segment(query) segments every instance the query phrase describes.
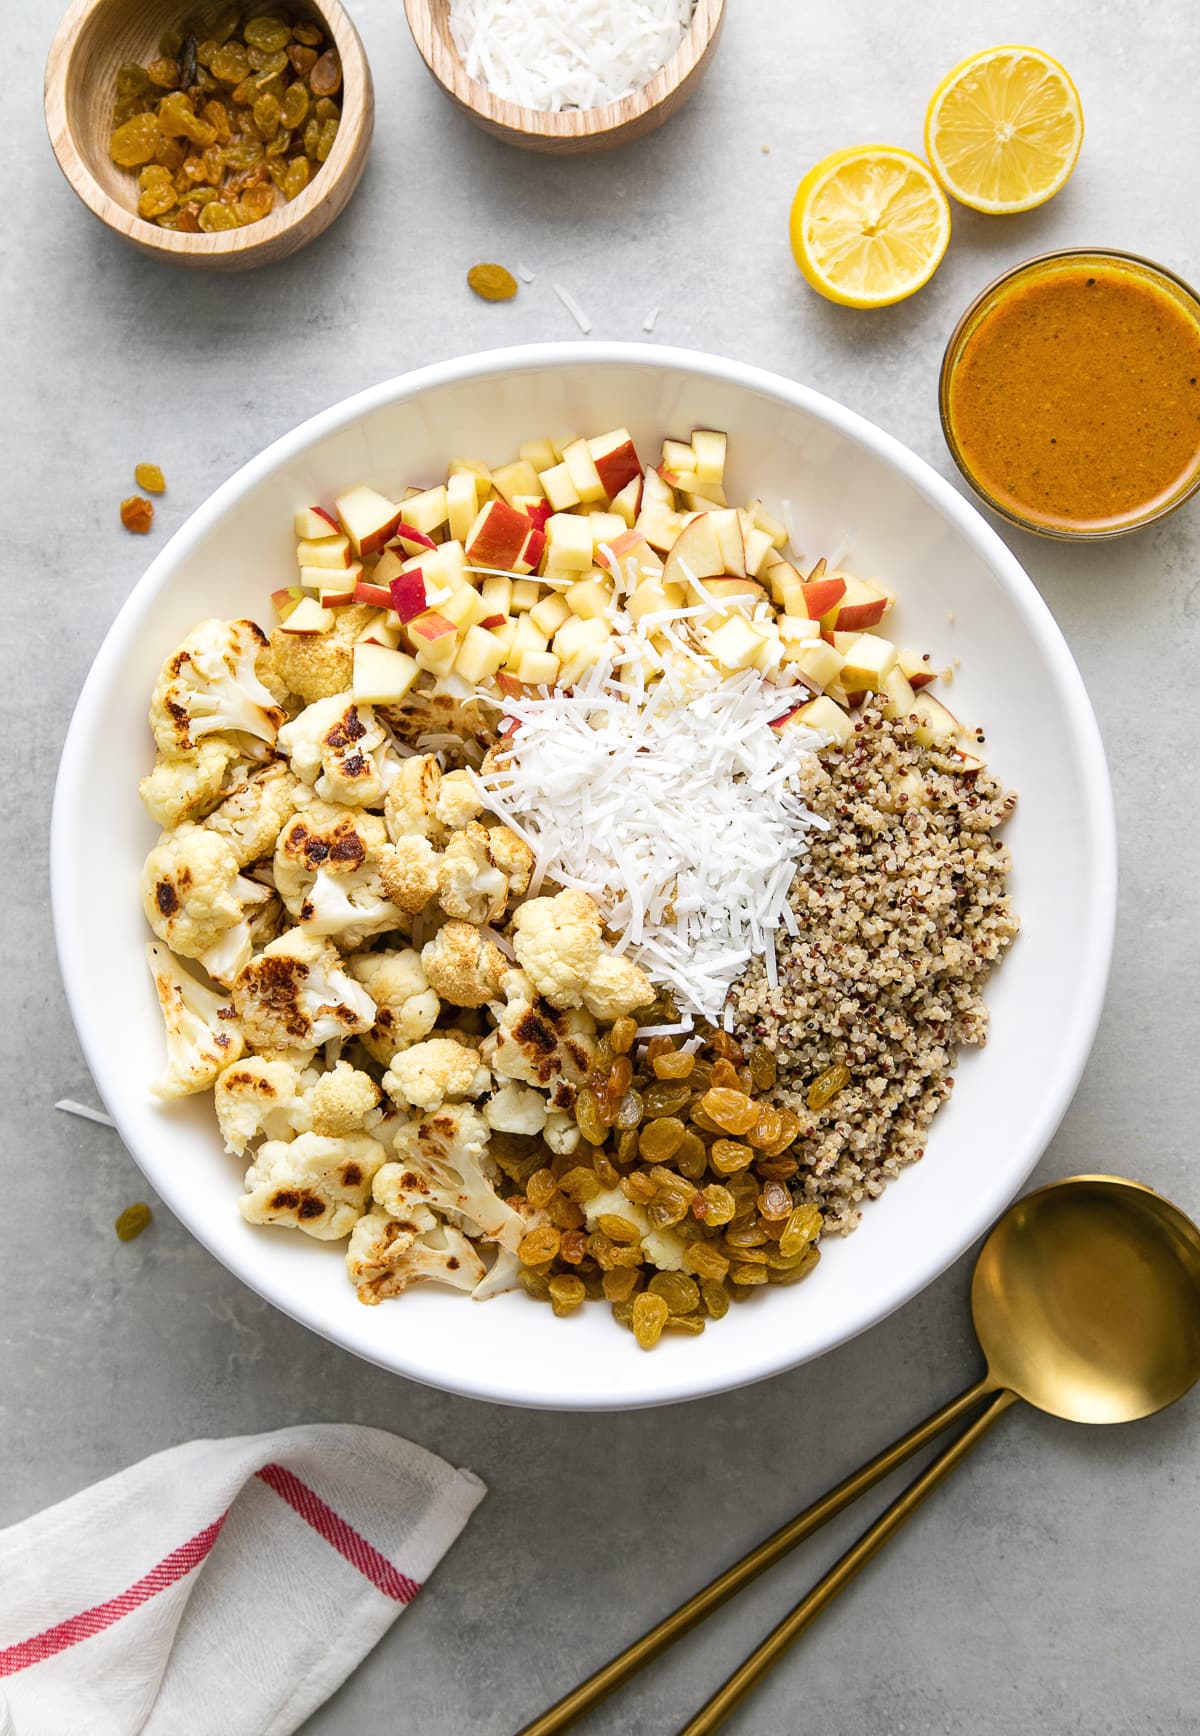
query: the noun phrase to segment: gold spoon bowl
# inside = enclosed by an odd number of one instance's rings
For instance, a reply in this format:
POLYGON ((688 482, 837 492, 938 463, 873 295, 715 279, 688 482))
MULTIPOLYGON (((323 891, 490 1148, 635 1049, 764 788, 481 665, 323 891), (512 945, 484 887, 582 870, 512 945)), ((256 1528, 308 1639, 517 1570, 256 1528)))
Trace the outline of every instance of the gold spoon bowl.
POLYGON ((1050 1185, 1015 1203, 993 1228, 979 1255, 972 1284, 971 1311, 988 1370, 982 1378, 764 1541, 523 1730, 519 1736, 556 1736, 676 1640, 956 1421, 975 1411, 974 1420, 912 1483, 785 1618, 685 1727, 679 1736, 709 1736, 829 1602, 844 1588, 1018 1399, 1059 1418, 1092 1425, 1135 1421, 1162 1410, 1184 1396, 1200 1377, 1200 1231, 1180 1209, 1145 1185, 1111 1176, 1087 1175, 1050 1185))

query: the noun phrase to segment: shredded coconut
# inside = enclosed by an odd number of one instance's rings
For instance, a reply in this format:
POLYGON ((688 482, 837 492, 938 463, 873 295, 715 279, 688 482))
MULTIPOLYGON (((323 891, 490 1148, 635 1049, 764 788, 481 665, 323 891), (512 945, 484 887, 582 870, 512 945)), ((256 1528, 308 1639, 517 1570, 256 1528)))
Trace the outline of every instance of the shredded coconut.
POLYGON ((453 41, 469 76, 480 80, 500 99, 538 110, 589 109, 619 101, 647 83, 676 51, 691 21, 694 0, 451 0, 449 23, 453 41))
POLYGON ((650 334, 655 328, 659 314, 659 307, 656 306, 648 312, 643 322, 643 331, 650 334))
POLYGON ((657 683, 646 687, 639 663, 616 679, 608 663, 597 664, 572 691, 507 701, 508 744, 474 779, 489 808, 523 836, 535 852, 537 886, 546 878, 594 897, 622 952, 675 992, 682 1011, 718 1018, 730 987, 755 955, 773 959, 775 930, 787 924, 787 894, 810 827, 826 824, 809 812, 796 790, 798 770, 824 738, 795 726, 779 731, 780 695, 753 669, 731 677, 710 668, 681 667, 668 660, 657 683))
POLYGON ((552 286, 554 292, 564 306, 574 319, 584 335, 590 334, 592 327, 592 322, 580 304, 566 288, 555 282, 552 286))
POLYGON ((56 1102, 54 1106, 59 1111, 111 1128, 115 1128, 115 1122, 106 1113, 71 1099, 64 1099, 56 1102))

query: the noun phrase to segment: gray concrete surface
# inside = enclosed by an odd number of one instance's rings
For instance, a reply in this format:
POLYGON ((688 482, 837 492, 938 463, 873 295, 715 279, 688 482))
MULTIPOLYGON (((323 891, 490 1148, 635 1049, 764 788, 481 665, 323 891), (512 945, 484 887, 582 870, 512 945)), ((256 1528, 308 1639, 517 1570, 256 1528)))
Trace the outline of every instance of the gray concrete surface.
MULTIPOLYGON (((307 1730, 314 1735, 377 1729, 427 1736, 506 1736, 563 1687, 974 1373, 965 1261, 878 1330, 811 1367, 742 1393, 659 1414, 565 1418, 492 1409, 393 1380, 306 1334, 229 1278, 160 1208, 151 1232, 129 1248, 114 1241, 112 1218, 145 1188, 114 1133, 55 1114, 54 1099, 91 1093, 60 989, 47 905, 46 825, 56 760, 76 690, 114 612, 147 558, 216 484, 269 440, 327 403, 413 364, 507 342, 575 335, 549 285, 561 280, 592 313, 596 337, 639 338, 649 308, 662 307, 654 338, 742 357, 810 382, 872 417, 950 475, 935 413, 935 367, 954 317, 976 289, 1009 261, 1069 241, 1116 244, 1200 272, 1189 170, 1200 160, 1195 11, 1183 0, 1024 0, 931 7, 737 0, 706 88, 661 135, 611 158, 559 163, 509 154, 456 116, 419 67, 395 0, 355 4, 377 78, 380 123, 365 184, 343 221, 301 257, 250 278, 175 276, 102 233, 58 176, 41 128, 40 70, 58 7, 43 1, 6 11, 2 287, 5 617, 2 678, 6 1078, 0 1266, 0 1524, 11 1522, 150 1451, 192 1436, 253 1430, 304 1419, 356 1419, 401 1431, 485 1476, 492 1493, 424 1596, 307 1730), (1078 174, 1057 202, 1022 219, 987 220, 956 210, 952 252, 922 296, 880 315, 843 314, 806 292, 786 250, 786 212, 799 173, 830 147, 878 137, 919 148, 924 103, 941 74, 963 54, 994 40, 1034 40, 1067 61, 1083 95, 1089 132, 1078 174), (127 537, 115 512, 141 456, 162 462, 171 484, 148 543, 127 537), (526 261, 538 276, 512 306, 487 307, 465 291, 464 270, 479 258, 526 261)), ((1017 1413, 732 1722, 739 1736, 1185 1736, 1199 1703, 1200 1487, 1197 1401, 1133 1429, 1093 1433, 1017 1413)), ((1121 924, 1107 1013, 1086 1079, 1038 1178, 1109 1167, 1138 1174, 1197 1210, 1195 993, 1200 504, 1150 533, 1092 552, 1010 537, 1057 614, 1087 676, 1111 756, 1123 841, 1121 924)), ((847 1539, 859 1521, 837 1525, 589 1723, 593 1736, 663 1736, 678 1727, 847 1539)))

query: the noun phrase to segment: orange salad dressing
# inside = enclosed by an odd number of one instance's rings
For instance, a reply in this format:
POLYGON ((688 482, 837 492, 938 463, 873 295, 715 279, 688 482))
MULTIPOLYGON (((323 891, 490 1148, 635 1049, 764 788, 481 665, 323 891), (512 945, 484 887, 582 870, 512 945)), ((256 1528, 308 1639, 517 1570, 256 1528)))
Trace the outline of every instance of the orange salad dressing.
POLYGON ((999 507, 1052 530, 1104 532, 1142 520, 1185 490, 1200 468, 1200 321, 1188 296, 1137 264, 1086 258, 1051 262, 1002 286, 969 331, 950 372, 944 410, 961 464, 999 507))

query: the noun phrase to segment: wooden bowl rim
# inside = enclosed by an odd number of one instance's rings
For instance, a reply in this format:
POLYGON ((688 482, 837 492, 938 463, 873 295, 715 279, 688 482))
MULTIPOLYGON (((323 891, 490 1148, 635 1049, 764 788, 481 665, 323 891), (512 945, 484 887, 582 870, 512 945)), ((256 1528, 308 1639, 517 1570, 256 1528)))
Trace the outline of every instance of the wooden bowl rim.
MULTIPOLYGON (((463 91, 447 84, 421 47, 415 21, 417 16, 430 16, 441 0, 404 0, 405 14, 420 56, 442 89, 498 130, 517 136, 539 135, 551 141, 601 137, 620 130, 654 111, 682 85, 702 59, 723 23, 725 0, 695 0, 692 18, 675 52, 643 86, 624 99, 591 109, 544 111, 498 98, 485 84, 469 75, 446 26, 446 39, 463 81, 463 91), (701 30, 703 19, 707 18, 707 27, 701 30)), ((443 0, 447 12, 451 0, 443 0)))
POLYGON ((44 114, 51 145, 60 168, 79 198, 106 227, 144 249, 171 255, 211 256, 246 255, 270 245, 310 217, 369 145, 373 123, 373 85, 365 50, 355 26, 339 0, 304 0, 322 18, 337 48, 342 67, 342 123, 329 158, 301 195, 253 224, 233 230, 195 234, 169 230, 139 216, 134 205, 127 206, 110 196, 96 178, 68 123, 66 85, 85 21, 106 9, 114 0, 73 0, 53 37, 48 55, 44 86, 44 114))

